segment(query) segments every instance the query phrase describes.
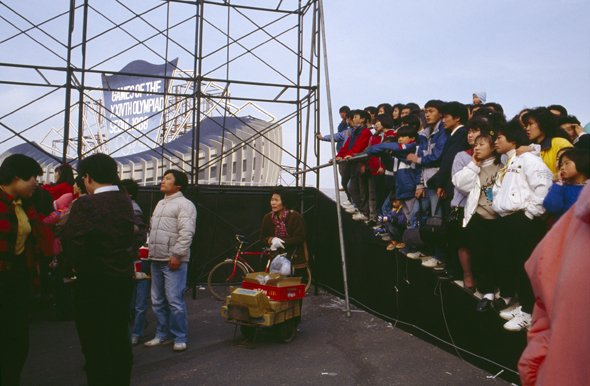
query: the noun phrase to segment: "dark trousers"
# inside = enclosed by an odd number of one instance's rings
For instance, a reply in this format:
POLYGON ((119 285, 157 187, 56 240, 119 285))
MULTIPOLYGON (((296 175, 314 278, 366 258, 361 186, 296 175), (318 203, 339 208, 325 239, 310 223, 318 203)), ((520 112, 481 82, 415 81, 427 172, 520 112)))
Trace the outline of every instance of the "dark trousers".
POLYGON ((501 297, 508 297, 513 295, 509 292, 508 279, 508 275, 503 269, 501 257, 501 252, 498 247, 500 238, 499 237, 501 223, 499 219, 484 219, 476 213, 471 218, 466 228, 466 233, 469 240, 469 249, 471 253, 471 261, 472 271, 477 281, 477 285, 478 291, 484 294, 494 293, 496 287, 500 287, 501 297))
POLYGON ((372 176, 375 188, 376 205, 378 213, 382 215, 382 207, 391 190, 386 187, 385 182, 385 175, 376 174, 372 176))
POLYGON ((133 355, 129 338, 129 310, 133 289, 133 281, 131 277, 122 279, 104 278, 86 278, 80 277, 76 280, 75 295, 75 317, 78 334, 86 362, 86 373, 89 386, 100 385, 129 385, 130 381, 133 355))
POLYGON ((20 376, 28 354, 29 348, 28 313, 30 276, 23 256, 14 260, 11 272, 0 272, 0 386, 12 386, 20 384, 20 376))
POLYGON ((501 218, 500 245, 501 249, 500 258, 504 273, 507 277, 506 290, 507 293, 517 293, 522 310, 531 315, 535 301, 535 297, 528 276, 525 271, 524 264, 528 259, 537 245, 545 235, 546 231, 546 227, 544 221, 539 218, 535 218, 531 221, 524 213, 524 211, 520 211, 501 218))
POLYGON ((361 173, 361 168, 359 163, 354 163, 350 165, 350 175, 351 177, 349 187, 349 193, 355 205, 361 214, 369 217, 369 202, 368 175, 369 171, 367 169, 366 173, 361 173))
POLYGON ((347 196, 348 200, 352 203, 353 203, 353 201, 350 195, 349 190, 349 184, 351 177, 351 165, 349 162, 345 162, 344 164, 339 164, 339 168, 342 165, 344 166, 341 173, 342 178, 341 183, 342 186, 347 196))

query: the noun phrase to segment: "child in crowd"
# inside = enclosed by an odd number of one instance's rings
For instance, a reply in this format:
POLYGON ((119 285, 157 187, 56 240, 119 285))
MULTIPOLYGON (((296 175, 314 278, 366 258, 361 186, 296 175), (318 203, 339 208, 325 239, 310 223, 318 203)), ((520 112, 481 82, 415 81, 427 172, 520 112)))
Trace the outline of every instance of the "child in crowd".
MULTIPOLYGON (((462 191, 455 186, 451 205, 454 220, 448 224, 451 234, 451 238, 450 243, 451 249, 456 250, 460 261, 463 272, 463 282, 464 288, 471 292, 475 292, 475 281, 473 277, 471 269, 470 254, 468 247, 468 240, 467 235, 463 226, 464 214, 464 209, 467 201, 468 193, 462 191)), ((474 118, 468 122, 466 126, 467 132, 467 141, 471 148, 456 155, 452 166, 452 175, 454 176, 471 162, 474 153, 475 139, 481 134, 490 134, 492 127, 486 120, 479 118, 474 118)))
POLYGON ((492 191, 498 172, 503 166, 500 161, 500 155, 496 153, 494 139, 490 134, 482 133, 475 140, 474 152, 471 162, 460 171, 454 175, 452 181, 456 188, 468 195, 464 213, 463 225, 466 229, 466 233, 472 264, 473 272, 477 280, 477 288, 484 296, 477 306, 477 311, 484 312, 491 306, 495 308, 497 303, 502 307, 502 302, 496 301, 494 294, 495 288, 499 287, 501 291, 500 296, 508 300, 513 294, 502 292, 506 286, 501 281, 506 277, 499 273, 497 259, 500 259, 500 252, 497 247, 497 243, 483 243, 481 238, 483 234, 487 240, 499 240, 499 216, 492 208, 493 197, 492 191))
MULTIPOLYGON (((517 331, 530 326, 532 310, 535 300, 530 283, 524 269, 524 264, 537 244, 545 234, 546 228, 544 221, 539 217, 545 213, 543 201, 551 186, 553 174, 541 158, 528 152, 517 157, 516 149, 527 142, 524 132, 518 122, 514 121, 498 129, 496 144, 497 152, 508 156, 507 164, 498 174, 493 190, 493 199, 492 210, 500 215, 500 245, 502 250, 499 256, 500 270, 506 278, 503 293, 518 293, 520 306, 499 315, 506 319, 510 319, 503 327, 508 330, 517 331)), ((511 299, 505 298, 503 300, 507 306, 511 299)), ((496 309, 501 309, 502 305, 498 303, 496 309)))
POLYGON ((407 226, 406 218, 402 209, 402 204, 400 200, 397 199, 393 193, 389 195, 388 199, 391 203, 391 210, 383 214, 382 218, 382 222, 391 239, 386 249, 391 251, 397 248, 402 248, 406 246, 403 242, 403 234, 407 226))
MULTIPOLYGON (((348 191, 356 208, 356 212, 353 216, 353 219, 359 221, 369 221, 369 203, 368 180, 367 175, 361 168, 361 164, 357 162, 352 163, 348 162, 345 168, 345 175, 348 168, 350 175, 350 180, 348 186, 348 191)), ((355 155, 363 152, 368 147, 371 136, 371 132, 367 125, 371 118, 368 112, 361 110, 357 110, 353 112, 353 129, 351 134, 342 148, 337 154, 336 161, 346 159, 347 161, 355 155)), ((344 176, 343 178, 343 186, 344 184, 344 176)))
POLYGON ((576 201, 581 191, 585 185, 590 175, 590 153, 588 150, 575 148, 567 148, 561 155, 558 161, 559 165, 559 171, 556 175, 556 178, 542 204, 548 212, 556 215, 558 220, 576 201))
MULTIPOLYGON (((370 219, 368 225, 375 226, 378 221, 378 216, 382 213, 381 208, 389 191, 385 192, 384 175, 385 169, 382 162, 379 157, 371 157, 369 160, 369 167, 370 173, 368 173, 369 183, 369 199, 370 219)), ((375 131, 370 140, 370 146, 374 146, 382 143, 383 139, 394 134, 393 130, 391 130, 393 126, 393 122, 389 114, 381 114, 376 116, 374 127, 375 131)))

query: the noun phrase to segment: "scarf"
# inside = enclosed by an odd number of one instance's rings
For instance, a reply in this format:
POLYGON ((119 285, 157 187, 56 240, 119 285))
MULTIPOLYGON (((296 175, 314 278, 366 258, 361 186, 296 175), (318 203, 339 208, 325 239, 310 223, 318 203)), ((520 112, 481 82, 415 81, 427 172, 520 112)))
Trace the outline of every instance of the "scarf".
POLYGON ((285 221, 289 212, 289 210, 285 210, 283 213, 283 217, 281 221, 279 214, 280 213, 273 213, 272 216, 272 221, 275 227, 275 237, 289 237, 285 224, 285 221))

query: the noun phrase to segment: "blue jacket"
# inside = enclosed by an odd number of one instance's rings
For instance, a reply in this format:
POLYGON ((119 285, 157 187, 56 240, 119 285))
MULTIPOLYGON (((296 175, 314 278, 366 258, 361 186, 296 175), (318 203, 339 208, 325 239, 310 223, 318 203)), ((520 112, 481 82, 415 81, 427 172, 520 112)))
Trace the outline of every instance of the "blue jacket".
POLYGON ((576 201, 585 184, 572 184, 555 182, 551 187, 543 202, 543 206, 548 212, 556 215, 556 219, 559 219, 576 201))
POLYGON ((393 170, 395 174, 396 194, 396 198, 401 200, 414 197, 417 183, 419 180, 421 169, 413 167, 411 162, 405 160, 408 154, 416 152, 417 143, 412 143, 404 145, 392 142, 372 146, 365 152, 370 156, 380 156, 386 169, 393 170))
POLYGON ((406 222, 406 218, 403 211, 401 207, 397 209, 393 208, 392 209, 384 213, 384 215, 390 218, 396 218, 398 222, 394 221, 390 221, 391 225, 392 224, 396 223, 396 225, 404 226, 405 229, 406 222))
POLYGON ((417 154, 420 160, 419 164, 423 170, 420 183, 421 183, 425 186, 429 179, 433 177, 438 172, 438 168, 441 166, 442 156, 445 146, 445 145, 450 133, 444 129, 442 122, 438 122, 434 127, 427 128, 418 135, 418 145, 419 149, 417 154))

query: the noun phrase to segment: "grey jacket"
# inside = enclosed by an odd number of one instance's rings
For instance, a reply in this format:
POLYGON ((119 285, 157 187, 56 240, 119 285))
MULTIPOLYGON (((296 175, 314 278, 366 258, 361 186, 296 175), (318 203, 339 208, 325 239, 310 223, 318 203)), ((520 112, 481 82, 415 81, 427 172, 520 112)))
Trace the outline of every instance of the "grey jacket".
POLYGON ((182 262, 188 262, 190 255, 190 247, 195 232, 197 211, 193 203, 184 197, 182 193, 178 192, 159 201, 155 209, 151 219, 151 228, 149 238, 149 259, 157 261, 167 261, 173 256, 180 258, 182 262))

